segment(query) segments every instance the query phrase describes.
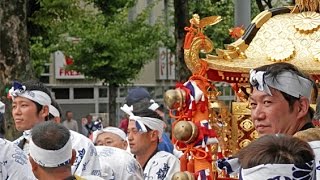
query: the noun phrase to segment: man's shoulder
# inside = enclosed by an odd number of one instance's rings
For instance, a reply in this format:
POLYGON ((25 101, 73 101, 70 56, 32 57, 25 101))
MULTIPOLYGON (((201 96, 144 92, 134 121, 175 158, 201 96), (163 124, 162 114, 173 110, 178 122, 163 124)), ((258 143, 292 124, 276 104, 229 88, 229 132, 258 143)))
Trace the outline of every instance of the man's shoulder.
POLYGON ((23 151, 22 149, 21 149, 16 145, 12 142, 4 139, 0 139, 0 145, 2 150, 0 152, 0 158, 3 160, 7 160, 11 159, 18 163, 22 165, 27 164, 26 159, 27 161, 27 156, 23 151))
MULTIPOLYGON (((11 149, 15 147, 14 143, 5 139, 0 138, 0 145, 3 151, 4 148, 10 148, 11 149)), ((19 139, 18 137, 17 141, 19 139)))
POLYGON ((12 142, 13 144, 18 145, 20 142, 21 141, 25 138, 22 136, 20 136, 20 137, 16 139, 13 141, 12 142))
POLYGON ((77 141, 84 143, 90 142, 89 143, 91 144, 92 142, 88 137, 84 136, 84 135, 72 130, 69 130, 71 137, 72 142, 77 141))
POLYGON ((170 153, 165 151, 159 151, 151 158, 154 159, 168 159, 179 160, 177 157, 170 153))

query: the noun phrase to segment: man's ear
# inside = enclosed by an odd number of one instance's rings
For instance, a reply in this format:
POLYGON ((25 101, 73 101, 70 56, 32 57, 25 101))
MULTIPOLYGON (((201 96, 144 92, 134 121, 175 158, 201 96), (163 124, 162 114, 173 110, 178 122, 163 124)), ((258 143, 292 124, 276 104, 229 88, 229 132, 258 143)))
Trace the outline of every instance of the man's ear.
POLYGON ((70 161, 70 165, 73 165, 76 159, 76 152, 73 148, 72 150, 72 156, 70 161))
POLYGON ((159 137, 158 136, 159 132, 157 130, 153 130, 151 133, 151 139, 154 141, 158 141, 159 137))
POLYGON ((45 105, 44 105, 40 112, 41 118, 42 116, 44 120, 48 115, 49 117, 49 106, 45 105))
POLYGON ((125 140, 124 139, 123 144, 124 150, 126 150, 128 146, 128 142, 125 140))
POLYGON ((298 101, 298 112, 297 117, 298 119, 302 118, 306 116, 308 112, 310 104, 308 99, 305 97, 300 97, 300 99, 298 101))
POLYGON ((37 170, 39 166, 32 158, 32 157, 29 156, 29 159, 32 169, 33 172, 37 171, 37 170))

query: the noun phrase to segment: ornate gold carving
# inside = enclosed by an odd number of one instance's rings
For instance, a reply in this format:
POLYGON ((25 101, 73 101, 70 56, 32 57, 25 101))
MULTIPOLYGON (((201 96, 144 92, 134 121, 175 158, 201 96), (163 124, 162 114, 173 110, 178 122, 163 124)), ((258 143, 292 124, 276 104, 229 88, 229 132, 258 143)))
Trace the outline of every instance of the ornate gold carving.
POLYGON ((272 13, 270 11, 266 10, 262 12, 255 17, 252 21, 252 23, 255 23, 257 28, 259 28, 272 17, 272 13))
POLYGON ((196 72, 200 70, 201 68, 201 66, 199 54, 200 51, 204 53, 209 53, 214 49, 213 42, 208 38, 206 37, 202 38, 198 37, 194 39, 191 45, 189 57, 187 61, 185 60, 188 67, 192 72, 196 72))
POLYGON ((244 148, 245 147, 251 143, 251 140, 247 139, 242 140, 239 144, 240 148, 244 148))
POLYGON ((209 16, 211 17, 206 17, 201 19, 199 24, 199 28, 203 28, 207 26, 211 26, 216 24, 220 22, 222 20, 221 16, 209 16))
POLYGON ((267 46, 266 50, 267 56, 269 60, 278 62, 281 61, 286 61, 293 57, 295 49, 293 44, 290 40, 286 39, 274 39, 274 40, 270 42, 267 46))
POLYGON ((247 132, 252 130, 254 127, 253 123, 250 119, 247 119, 243 120, 240 124, 240 126, 244 131, 248 131, 247 132))
POLYGON ((245 135, 242 130, 238 130, 238 139, 242 139, 244 136, 245 135))
POLYGON ((204 53, 210 53, 213 49, 213 42, 203 34, 203 29, 205 26, 212 25, 216 24, 222 20, 220 16, 214 16, 208 17, 201 19, 200 18, 198 14, 194 14, 192 19, 190 19, 190 24, 192 25, 188 28, 185 28, 189 31, 185 39, 184 50, 184 57, 187 67, 194 73, 198 72, 201 68, 200 58, 199 55, 200 51, 204 53))
POLYGON ((232 102, 232 114, 237 115, 249 115, 251 114, 251 110, 249 109, 248 102, 232 102))
POLYGON ((313 45, 311 51, 314 57, 314 60, 319 61, 320 61, 320 43, 314 43, 314 47, 313 45))
POLYGON ((243 39, 239 38, 241 39, 239 39, 233 43, 229 44, 227 47, 228 50, 233 50, 233 51, 237 49, 238 47, 239 49, 239 51, 244 52, 248 47, 248 46, 243 39))
POLYGON ((315 12, 303 12, 294 17, 293 22, 293 26, 294 24, 295 29, 301 33, 303 33, 307 34, 312 33, 317 30, 319 29, 320 25, 320 14, 315 12))
MULTIPOLYGON (((242 73, 249 73, 250 69, 269 64, 274 63, 268 59, 268 55, 266 49, 268 45, 275 45, 272 43, 274 39, 283 40, 290 40, 294 47, 294 53, 292 57, 288 62, 293 64, 297 66, 305 72, 311 74, 320 74, 320 68, 319 70, 320 63, 318 60, 314 60, 315 57, 311 50, 313 46, 320 38, 320 28, 312 33, 307 34, 303 34, 297 31, 293 24, 294 20, 300 13, 288 13, 276 15, 271 18, 264 23, 258 31, 253 39, 247 48, 241 49, 246 56, 245 60, 238 57, 226 60, 225 57, 229 57, 225 55, 222 57, 217 55, 207 55, 206 59, 205 59, 208 64, 208 68, 220 71, 242 73)), ((239 40, 227 46, 227 50, 232 49, 232 46, 237 46, 236 47, 242 43, 245 45, 244 40, 239 40)), ((229 52, 225 52, 231 57, 229 52)), ((273 54, 277 54, 274 51, 273 54)), ((261 17, 265 15, 262 14, 261 17)), ((224 50, 219 50, 222 52, 224 50)))
POLYGON ((258 132, 255 130, 250 134, 250 137, 253 139, 257 139, 259 136, 258 132))

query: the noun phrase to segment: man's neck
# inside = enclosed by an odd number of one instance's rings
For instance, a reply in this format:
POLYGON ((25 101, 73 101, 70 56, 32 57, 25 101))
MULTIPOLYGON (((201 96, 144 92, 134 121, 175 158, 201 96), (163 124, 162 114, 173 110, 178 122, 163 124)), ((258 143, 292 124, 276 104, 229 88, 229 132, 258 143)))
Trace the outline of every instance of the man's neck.
POLYGON ((297 123, 287 127, 290 127, 288 128, 286 133, 284 134, 293 135, 297 132, 303 130, 305 130, 304 126, 309 123, 308 122, 306 119, 301 119, 299 124, 297 123))
POLYGON ((56 169, 51 172, 46 172, 44 169, 39 175, 39 177, 36 177, 40 180, 55 180, 60 179, 62 180, 68 177, 72 176, 70 168, 63 168, 61 167, 56 169))
POLYGON ((148 162, 149 160, 150 159, 151 159, 153 155, 157 153, 157 146, 149 146, 151 147, 146 150, 146 151, 139 155, 136 155, 136 159, 143 168, 144 170, 144 168, 148 162))

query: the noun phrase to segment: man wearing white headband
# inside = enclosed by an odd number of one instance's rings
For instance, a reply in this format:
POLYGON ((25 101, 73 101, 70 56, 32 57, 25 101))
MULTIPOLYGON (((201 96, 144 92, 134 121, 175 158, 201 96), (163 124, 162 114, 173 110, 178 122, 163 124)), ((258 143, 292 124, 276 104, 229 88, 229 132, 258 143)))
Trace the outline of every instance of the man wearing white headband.
MULTIPOLYGON (((31 129, 36 125, 45 121, 49 119, 50 116, 49 113, 55 116, 60 115, 58 109, 52 105, 55 105, 51 97, 51 93, 42 83, 33 81, 28 81, 22 84, 18 82, 14 82, 12 87, 9 92, 13 100, 12 105, 12 114, 15 124, 17 130, 23 132, 22 136, 14 141, 20 148, 24 150, 26 154, 29 154, 29 146, 31 138, 31 129)), ((72 173, 76 173, 78 175, 100 175, 101 171, 98 161, 95 149, 93 145, 89 139, 71 138, 75 146, 80 145, 73 148, 77 150, 77 158, 75 162, 72 167, 72 173)), ((78 136, 72 133, 72 137, 78 136)))
MULTIPOLYGON (((144 88, 140 87, 135 87, 137 88, 130 89, 126 98, 126 104, 124 105, 131 107, 133 104, 135 107, 135 111, 140 111, 145 109, 149 109, 155 111, 164 121, 164 113, 160 110, 160 106, 152 99, 151 100, 151 96, 148 91, 144 88)), ((169 137, 166 133, 162 133, 162 140, 158 145, 158 149, 161 150, 168 152, 173 154, 174 148, 172 143, 169 137)), ((164 127, 167 127, 166 123, 164 127)))
POLYGON ((244 180, 283 180, 303 179, 306 180, 315 180, 316 178, 315 174, 316 164, 314 159, 315 157, 313 150, 308 143, 298 138, 287 135, 279 134, 274 135, 266 135, 254 141, 239 151, 235 156, 237 158, 219 160, 217 164, 220 169, 226 170, 228 174, 232 174, 239 172, 239 179, 244 180))
MULTIPOLYGON (((76 152, 72 148, 72 142, 69 130, 63 126, 55 123, 51 121, 47 121, 36 125, 32 130, 32 137, 30 140, 30 150, 29 159, 31 163, 34 174, 39 180, 62 179, 81 179, 79 177, 72 175, 71 170, 72 165, 76 159, 76 152)), ((83 179, 103 179, 96 176, 86 176, 88 177, 83 177, 83 179)))
POLYGON ((285 134, 292 135, 299 131, 314 127, 311 122, 314 112, 314 110, 309 106, 311 102, 311 95, 314 89, 314 95, 317 96, 317 88, 313 88, 316 83, 290 63, 275 63, 274 64, 266 65, 250 71, 250 84, 252 85, 253 89, 249 99, 251 110, 251 117, 257 131, 260 135, 281 133, 285 134))
POLYGON ((126 140, 126 134, 121 129, 114 127, 107 127, 101 130, 97 130, 93 132, 93 143, 97 146, 107 146, 116 147, 125 150, 127 149, 128 144, 126 140))
POLYGON ((240 173, 240 179, 247 180, 270 179, 293 179, 316 180, 314 171, 315 167, 314 154, 312 149, 308 143, 292 136, 286 135, 276 134, 278 135, 266 135, 254 141, 244 148, 239 151, 237 155, 239 162, 241 166, 240 173))
MULTIPOLYGON (((163 131, 164 123, 161 118, 157 113, 149 109, 141 110, 138 112, 134 112, 129 106, 125 106, 121 109, 131 116, 129 117, 128 134, 128 139, 131 153, 135 155, 135 157, 142 167, 144 172, 144 179, 171 179, 174 173, 180 171, 180 163, 178 159, 173 155, 167 152, 158 150, 158 144, 161 139, 163 131)), ((136 108, 133 104, 133 110, 136 108)))
POLYGON ((12 114, 16 129, 21 132, 23 132, 23 136, 22 136, 13 142, 16 144, 28 154, 29 154, 29 144, 31 136, 30 137, 30 132, 33 126, 41 122, 45 121, 49 114, 49 107, 51 103, 51 94, 49 90, 41 83, 36 81, 27 81, 26 83, 22 84, 18 82, 14 82, 12 88, 8 91, 12 99, 12 114))

